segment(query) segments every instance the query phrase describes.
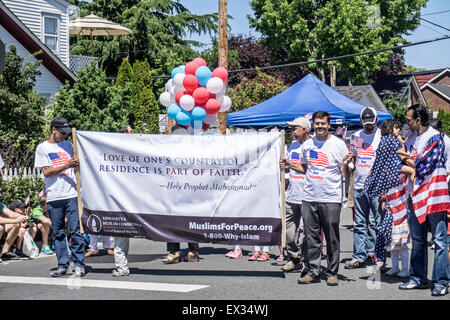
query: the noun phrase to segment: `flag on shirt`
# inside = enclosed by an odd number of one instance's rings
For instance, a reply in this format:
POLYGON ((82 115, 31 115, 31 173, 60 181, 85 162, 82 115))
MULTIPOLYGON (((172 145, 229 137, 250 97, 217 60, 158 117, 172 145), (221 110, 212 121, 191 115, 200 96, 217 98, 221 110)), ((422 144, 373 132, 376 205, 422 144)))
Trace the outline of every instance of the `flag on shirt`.
POLYGON ((394 226, 400 224, 407 218, 407 201, 410 193, 408 180, 408 176, 405 174, 400 174, 400 184, 390 189, 386 194, 386 199, 387 205, 390 209, 393 217, 394 226))
POLYGON ((56 153, 48 153, 48 155, 51 161, 52 166, 57 167, 63 165, 67 163, 69 159, 69 156, 64 152, 58 152, 56 153))
POLYGON ((424 222, 428 214, 443 211, 450 212, 450 199, 448 191, 448 185, 446 179, 446 172, 444 160, 444 154, 445 146, 442 134, 436 134, 429 139, 425 148, 422 152, 418 153, 415 162, 417 174, 412 195, 412 199, 415 213, 420 224, 424 222))
POLYGON ((300 154, 297 152, 293 152, 291 153, 291 157, 290 157, 292 162, 295 163, 300 163, 300 154))
POLYGON ((319 151, 310 150, 309 160, 309 164, 315 166, 327 168, 328 166, 328 158, 326 154, 319 151))

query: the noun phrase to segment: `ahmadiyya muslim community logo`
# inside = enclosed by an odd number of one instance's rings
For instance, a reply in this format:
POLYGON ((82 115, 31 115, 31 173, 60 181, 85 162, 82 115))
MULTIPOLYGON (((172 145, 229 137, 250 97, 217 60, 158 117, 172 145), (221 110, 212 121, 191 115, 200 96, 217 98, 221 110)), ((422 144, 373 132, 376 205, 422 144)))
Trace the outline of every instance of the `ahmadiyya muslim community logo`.
POLYGON ((94 232, 99 232, 102 228, 102 224, 101 219, 97 216, 93 214, 88 218, 87 223, 88 228, 94 232))

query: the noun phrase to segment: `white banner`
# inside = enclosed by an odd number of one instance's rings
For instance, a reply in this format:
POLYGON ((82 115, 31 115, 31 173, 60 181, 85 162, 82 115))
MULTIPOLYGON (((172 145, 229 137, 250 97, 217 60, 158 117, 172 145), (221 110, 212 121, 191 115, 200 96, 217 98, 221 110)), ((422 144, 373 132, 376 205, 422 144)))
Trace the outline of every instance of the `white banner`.
POLYGON ((205 242, 243 244, 280 244, 281 235, 280 171, 279 164, 281 139, 279 133, 232 135, 206 135, 202 136, 180 135, 156 135, 108 133, 77 131, 83 210, 82 220, 86 227, 86 232, 128 237, 143 237, 159 241, 176 242, 205 242))

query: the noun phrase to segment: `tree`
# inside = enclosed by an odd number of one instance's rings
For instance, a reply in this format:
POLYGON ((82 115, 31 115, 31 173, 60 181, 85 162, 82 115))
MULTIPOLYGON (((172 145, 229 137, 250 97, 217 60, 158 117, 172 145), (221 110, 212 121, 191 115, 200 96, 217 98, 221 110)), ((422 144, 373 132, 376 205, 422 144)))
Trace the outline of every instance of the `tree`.
MULTIPOLYGON (((96 37, 94 42, 95 54, 100 56, 100 65, 104 68, 108 75, 116 75, 118 67, 125 55, 132 64, 137 60, 143 61, 147 60, 151 69, 156 74, 169 74, 172 69, 199 55, 191 48, 196 42, 182 40, 184 36, 189 33, 201 34, 206 33, 212 34, 217 32, 218 13, 199 15, 193 14, 178 1, 166 0, 94 0, 90 2, 80 1, 81 15, 87 15, 92 11, 97 15, 130 28, 133 32, 132 36, 96 37)), ((90 40, 85 37, 72 37, 71 52, 75 54, 90 54, 90 40)), ((163 86, 165 79, 158 79, 154 85, 159 88, 163 86)))
POLYGON ((33 88, 36 81, 36 77, 41 74, 38 68, 40 62, 30 63, 24 63, 24 58, 18 56, 15 46, 11 46, 10 51, 6 53, 5 66, 3 73, 0 74, 0 150, 7 166, 27 167, 32 166, 34 159, 35 146, 44 139, 45 116, 44 111, 46 103, 46 99, 38 95, 33 88))
POLYGON ((373 73, 370 77, 371 78, 376 78, 401 74, 405 72, 406 66, 404 59, 404 55, 396 53, 394 53, 389 56, 387 64, 381 66, 380 70, 377 71, 373 73))
POLYGON ((440 109, 437 116, 438 119, 441 120, 442 124, 442 129, 445 134, 449 136, 450 136, 450 112, 446 113, 443 109, 440 109))
POLYGON ((119 68, 115 84, 116 87, 120 88, 121 95, 122 99, 122 109, 126 110, 128 121, 126 123, 132 125, 134 122, 134 118, 132 115, 132 96, 131 89, 133 84, 134 78, 133 70, 131 65, 126 57, 119 68))
MULTIPOLYGON (((349 0, 345 1, 337 0, 252 0, 250 4, 254 12, 254 18, 249 16, 250 25, 263 34, 265 42, 272 50, 275 60, 282 63, 321 59, 378 49, 388 48, 405 41, 401 36, 417 28, 420 21, 420 9, 426 4, 427 0, 349 0)), ((345 78, 356 84, 366 83, 371 72, 379 70, 381 66, 387 63, 389 55, 393 52, 386 51, 379 53, 308 65, 325 81, 325 74, 330 72, 332 85, 337 79, 336 72, 339 72, 339 78, 345 78)))
POLYGON ((131 117, 134 124, 134 128, 140 128, 143 123, 147 123, 146 133, 151 133, 155 134, 159 133, 159 105, 153 92, 153 88, 150 67, 147 61, 139 62, 141 61, 136 61, 133 65, 133 70, 134 78, 131 90, 132 98, 131 117))
POLYGON ((382 100, 384 104, 388 110, 392 115, 394 120, 399 120, 402 124, 406 123, 406 114, 408 107, 409 107, 407 103, 405 102, 400 101, 394 97, 389 97, 382 100))
POLYGON ((77 75, 77 81, 72 88, 67 81, 56 98, 53 108, 52 116, 60 116, 64 117, 69 121, 71 125, 80 130, 101 131, 119 131, 122 125, 128 123, 127 110, 123 108, 121 88, 111 85, 106 79, 106 75, 104 71, 97 67, 95 63, 91 63, 87 68, 79 71, 77 75))
POLYGON ((251 79, 244 77, 240 83, 233 88, 229 88, 228 94, 233 102, 231 110, 233 112, 248 108, 264 101, 278 94, 288 88, 280 78, 276 78, 272 76, 257 70, 257 76, 251 79))

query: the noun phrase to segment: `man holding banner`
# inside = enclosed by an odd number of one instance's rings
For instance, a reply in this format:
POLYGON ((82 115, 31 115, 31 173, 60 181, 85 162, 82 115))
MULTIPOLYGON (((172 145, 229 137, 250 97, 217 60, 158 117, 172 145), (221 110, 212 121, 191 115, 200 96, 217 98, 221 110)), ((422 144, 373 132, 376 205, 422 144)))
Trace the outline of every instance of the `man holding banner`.
POLYGON ((337 271, 339 266, 340 244, 339 226, 341 206, 343 196, 342 173, 347 175, 348 169, 343 160, 347 152, 347 147, 341 139, 329 134, 330 122, 330 115, 324 111, 318 111, 313 114, 313 128, 316 135, 304 143, 301 148, 301 163, 297 164, 286 159, 282 159, 286 166, 294 170, 305 174, 304 194, 301 214, 304 220, 305 234, 307 241, 307 256, 309 267, 309 272, 298 280, 299 285, 320 282, 321 258, 321 243, 320 234, 323 229, 327 244, 327 285, 332 286, 338 285, 337 271))
MULTIPOLYGON (((283 271, 288 272, 301 268, 300 258, 300 254, 306 254, 306 240, 305 236, 302 245, 302 251, 298 246, 295 237, 296 231, 299 227, 301 216, 302 200, 304 189, 305 175, 294 170, 291 170, 289 174, 289 184, 286 193, 286 247, 289 261, 282 269, 283 271)), ((308 119, 304 117, 299 117, 290 122, 285 123, 293 129, 293 134, 295 139, 292 143, 288 151, 287 157, 290 162, 300 164, 300 148, 307 140, 311 139, 309 133, 311 129, 311 125, 308 119)))
POLYGON ((79 167, 79 160, 74 158, 74 148, 72 143, 65 140, 72 131, 67 120, 61 117, 57 117, 52 120, 51 125, 51 135, 48 140, 38 145, 35 157, 35 167, 42 169, 47 192, 47 206, 53 228, 55 248, 58 263, 58 267, 49 274, 53 277, 59 277, 67 274, 70 267, 70 262, 66 242, 67 240, 65 232, 65 217, 67 217, 68 225, 68 229, 71 237, 70 242, 70 248, 75 266, 75 276, 81 277, 85 275, 84 264, 84 239, 80 231, 77 197, 77 193, 74 168, 79 167))

